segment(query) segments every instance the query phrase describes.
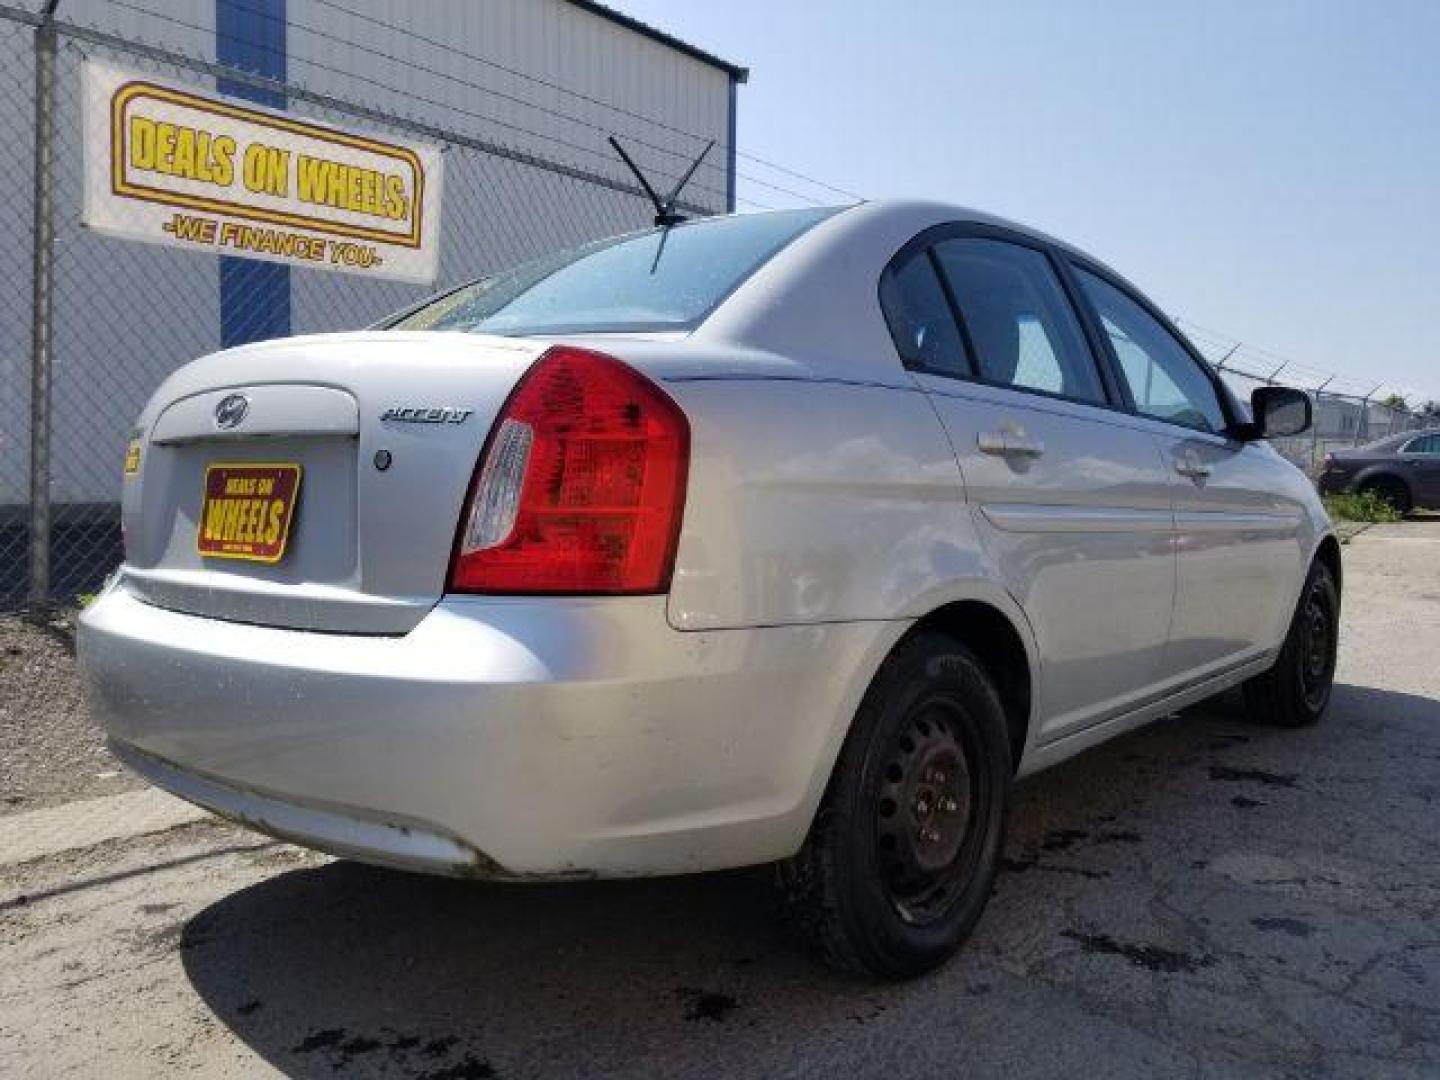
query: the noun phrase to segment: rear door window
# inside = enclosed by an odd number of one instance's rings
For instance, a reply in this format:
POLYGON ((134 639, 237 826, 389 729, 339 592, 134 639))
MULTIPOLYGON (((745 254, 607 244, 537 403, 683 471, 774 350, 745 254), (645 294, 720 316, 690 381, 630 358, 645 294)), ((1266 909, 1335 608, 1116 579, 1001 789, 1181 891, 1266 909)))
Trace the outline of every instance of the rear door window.
POLYGON ((907 367, 943 375, 970 375, 964 346, 949 303, 928 251, 921 251, 899 266, 886 271, 881 282, 882 306, 898 351, 907 367))
POLYGON ((959 311, 961 323, 974 354, 978 378, 988 383, 1051 394, 1101 405, 1107 401, 1100 376, 1076 316, 1045 253, 1006 241, 984 238, 960 238, 938 242, 934 253, 959 311))

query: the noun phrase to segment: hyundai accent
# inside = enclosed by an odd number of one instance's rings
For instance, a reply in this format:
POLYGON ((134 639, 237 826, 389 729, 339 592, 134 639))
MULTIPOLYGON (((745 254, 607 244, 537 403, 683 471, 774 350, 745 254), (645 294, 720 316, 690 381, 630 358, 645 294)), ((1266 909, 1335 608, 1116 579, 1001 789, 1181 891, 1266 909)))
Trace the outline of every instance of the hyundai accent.
POLYGON ((892 978, 942 963, 976 925, 996 874, 1012 783, 1100 742, 1237 684, 1259 720, 1308 725, 1327 708, 1335 662, 1341 578, 1340 550, 1311 484, 1264 441, 1308 426, 1310 401, 1296 390, 1262 388, 1246 411, 1157 307, 1101 262, 1040 233, 978 213, 930 203, 883 203, 703 219, 599 242, 455 289, 367 331, 262 342, 203 357, 171 375, 140 415, 123 482, 124 565, 82 619, 79 643, 90 699, 119 756, 154 784, 256 829, 343 856, 419 871, 512 881, 675 874, 774 862, 788 913, 830 962, 892 978))

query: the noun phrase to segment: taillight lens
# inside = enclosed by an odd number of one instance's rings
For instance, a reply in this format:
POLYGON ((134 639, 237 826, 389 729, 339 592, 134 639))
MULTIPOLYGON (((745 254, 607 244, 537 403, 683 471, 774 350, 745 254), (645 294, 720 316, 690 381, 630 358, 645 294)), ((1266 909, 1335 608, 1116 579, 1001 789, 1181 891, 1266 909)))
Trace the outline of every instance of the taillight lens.
POLYGON ((614 358, 579 348, 554 347, 541 357, 519 383, 500 414, 482 455, 461 521, 449 578, 450 591, 491 593, 628 594, 663 592, 668 587, 683 510, 689 451, 689 424, 676 403, 653 382, 614 358))

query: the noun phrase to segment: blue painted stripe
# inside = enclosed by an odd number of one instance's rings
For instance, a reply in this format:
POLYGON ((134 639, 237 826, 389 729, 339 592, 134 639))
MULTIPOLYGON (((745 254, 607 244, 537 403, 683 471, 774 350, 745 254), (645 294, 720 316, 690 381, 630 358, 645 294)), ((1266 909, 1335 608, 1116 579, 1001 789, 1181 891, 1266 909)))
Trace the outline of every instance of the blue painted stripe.
MULTIPOLYGON (((222 348, 287 335, 291 332, 290 268, 284 265, 222 255, 220 259, 219 277, 222 348)), ((286 0, 215 0, 216 56, 220 64, 279 80, 286 79, 286 0)), ((285 94, 255 87, 237 81, 221 79, 216 82, 219 92, 275 108, 286 107, 285 94)))

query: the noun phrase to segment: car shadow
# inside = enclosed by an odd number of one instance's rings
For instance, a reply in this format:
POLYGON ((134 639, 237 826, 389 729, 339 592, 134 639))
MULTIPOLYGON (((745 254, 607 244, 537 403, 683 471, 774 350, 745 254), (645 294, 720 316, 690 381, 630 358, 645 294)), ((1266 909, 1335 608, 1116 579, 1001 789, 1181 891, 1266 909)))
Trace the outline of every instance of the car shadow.
MULTIPOLYGON (((925 981, 899 986, 876 984, 819 969, 783 932, 765 868, 671 879, 554 885, 496 885, 422 877, 340 861, 281 872, 218 900, 185 924, 179 945, 188 979, 215 1017, 272 1066, 289 1076, 408 1075, 458 1078, 523 1073, 774 1073, 799 1068, 785 1048, 801 1033, 829 1032, 835 1040, 865 1039, 865 1027, 888 1009, 929 1008, 941 989, 950 1010, 1000 1006, 1003 993, 1022 994, 1029 972, 1006 959, 1012 942, 1024 938, 1051 952, 1075 948, 1065 909, 1082 888, 1101 912, 1148 879, 1123 877, 1127 859, 1180 868, 1200 865, 1195 852, 1219 831, 1284 829, 1240 808, 1241 790, 1272 800, 1266 776, 1281 776, 1280 795, 1328 782, 1363 739, 1405 754, 1413 726, 1440 727, 1440 703, 1409 695, 1342 686, 1325 725, 1296 733, 1247 723, 1235 698, 1222 699, 1121 738, 1019 785, 998 893, 965 956, 925 981)), ((970 1037, 1015 1040, 991 1019, 970 1037)))
MULTIPOLYGON (((281 874, 223 899, 188 922, 180 944, 188 977, 217 1017, 275 1067, 292 1076, 332 1076, 349 1066, 365 1071, 485 1077, 494 1047, 538 1049, 553 1039, 576 1044, 573 1066, 583 1073, 595 1045, 614 1047, 663 1020, 666 1026, 730 1023, 741 1008, 733 975, 761 963, 778 979, 800 980, 809 977, 808 961, 781 936, 765 871, 756 870, 647 881, 504 885, 426 878, 342 861, 281 874)), ((568 1056, 552 1044, 542 1055, 552 1064, 568 1056)))

